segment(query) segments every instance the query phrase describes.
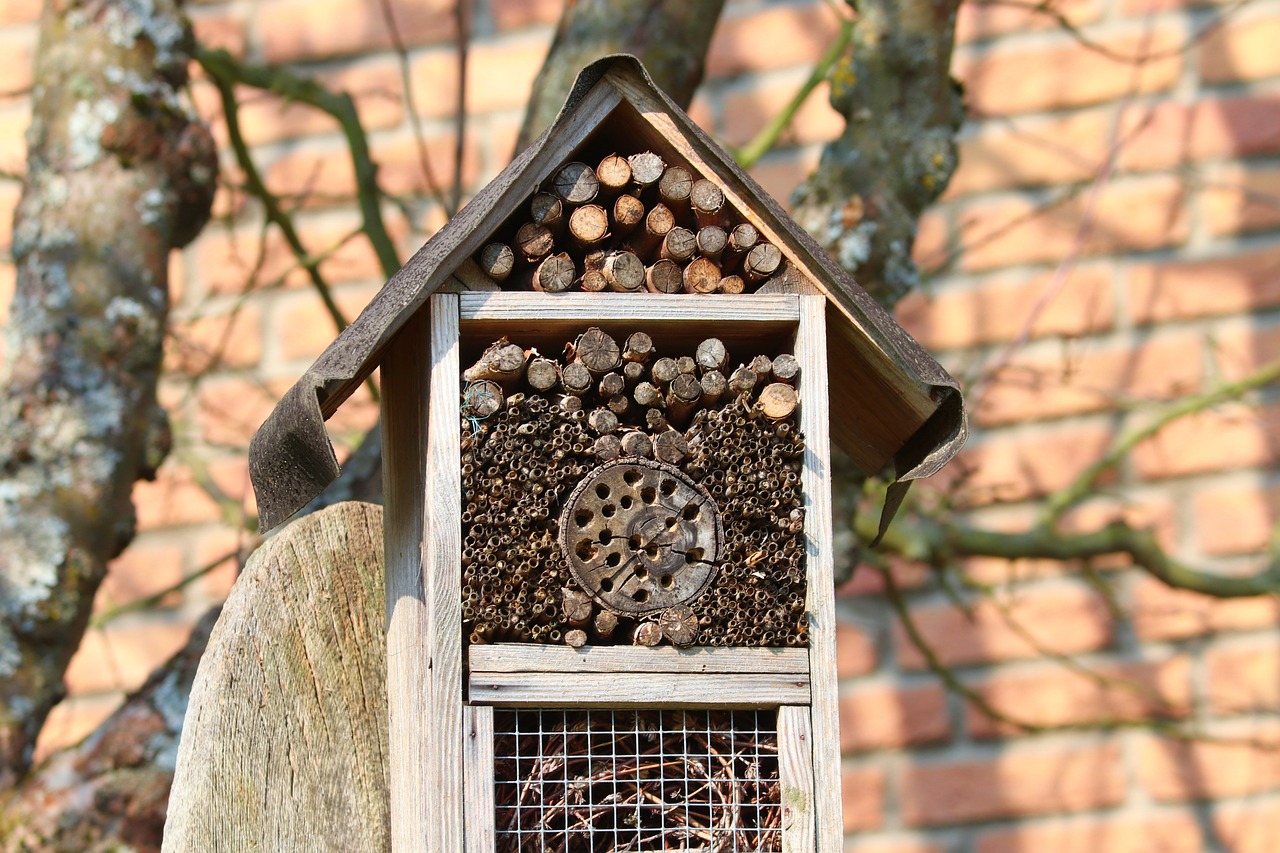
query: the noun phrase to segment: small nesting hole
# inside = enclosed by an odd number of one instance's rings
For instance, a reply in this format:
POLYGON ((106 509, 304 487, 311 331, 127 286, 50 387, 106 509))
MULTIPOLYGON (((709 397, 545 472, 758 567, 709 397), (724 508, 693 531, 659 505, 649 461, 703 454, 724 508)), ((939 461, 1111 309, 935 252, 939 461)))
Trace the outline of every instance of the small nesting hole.
POLYGON ((601 514, 606 518, 610 518, 614 516, 616 512, 616 507, 611 504, 606 504, 601 509, 601 514))
POLYGON ((621 561, 621 554, 614 552, 607 555, 605 562, 610 567, 617 567, 621 561))
POLYGON ((681 517, 687 521, 693 521, 700 515, 700 506, 696 503, 688 503, 681 512, 681 517))
POLYGON ((641 489, 640 496, 642 501, 646 504, 653 504, 656 500, 656 490, 652 487, 646 487, 641 489))
POLYGON ((580 559, 584 561, 588 561, 594 558, 596 554, 596 548, 594 543, 589 540, 585 539, 579 542, 575 550, 575 552, 580 559))
POLYGON ((700 548, 692 548, 685 553, 686 563, 691 564, 697 563, 703 560, 704 551, 700 548))
POLYGON ((624 481, 628 486, 633 486, 642 479, 641 473, 633 469, 625 472, 623 476, 624 481))
POLYGON ((619 505, 624 510, 630 510, 634 503, 634 499, 630 495, 625 495, 620 498, 619 505))
POLYGON ((674 494, 676 487, 676 482, 671 479, 663 479, 660 484, 660 490, 663 495, 668 497, 674 494))
POLYGON ((670 574, 665 574, 660 577, 659 582, 662 587, 666 589, 671 589, 674 585, 674 577, 670 574))
POLYGON ((599 542, 603 545, 608 545, 612 540, 613 536, 612 532, 607 527, 601 530, 599 537, 599 542))
POLYGON ((637 589, 632 594, 632 599, 639 603, 644 603, 648 601, 649 597, 649 592, 645 589, 637 589))
POLYGON ((594 517, 594 514, 590 509, 580 508, 575 513, 574 520, 575 524, 580 527, 584 527, 591 522, 594 517))
POLYGON ((611 592, 613 589, 613 583, 611 579, 606 577, 599 580, 600 589, 604 592, 611 592))
POLYGON ((635 578, 642 581, 647 579, 648 575, 648 571, 645 567, 641 566, 635 570, 635 578))
POLYGON ((596 488, 595 491, 598 497, 602 499, 607 499, 611 493, 608 485, 604 483, 599 483, 596 488))

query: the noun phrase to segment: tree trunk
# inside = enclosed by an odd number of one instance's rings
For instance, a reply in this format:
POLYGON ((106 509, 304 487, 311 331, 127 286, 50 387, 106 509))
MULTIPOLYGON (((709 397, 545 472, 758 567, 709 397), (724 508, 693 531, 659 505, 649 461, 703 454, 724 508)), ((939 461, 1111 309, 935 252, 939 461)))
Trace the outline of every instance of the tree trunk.
POLYGON ((28 172, 15 220, 13 251, 18 284, 7 338, 0 404, 0 791, 13 785, 29 768, 34 740, 49 710, 63 695, 63 670, 78 645, 107 564, 134 535, 133 482, 153 475, 167 445, 167 428, 154 396, 168 305, 167 264, 169 250, 191 240, 208 218, 217 169, 214 145, 206 130, 191 121, 177 99, 189 59, 190 35, 172 0, 147 3, 82 1, 46 4, 36 65, 28 172))
POLYGON ((824 148, 819 168, 795 194, 795 218, 883 305, 889 308, 918 284, 918 272, 911 255, 920 215, 944 190, 957 164, 955 136, 965 114, 959 85, 949 76, 958 0, 859 0, 850 48, 830 73, 831 105, 847 119, 843 134, 824 148))
POLYGON ((214 608, 198 622, 186 647, 155 671, 142 686, 86 740, 51 757, 31 773, 0 812, 0 849, 8 853, 36 850, 75 853, 128 849, 140 853, 159 852, 184 716, 196 671, 220 610, 214 608))
POLYGON ((612 53, 630 53, 640 58, 656 83, 677 103, 687 108, 703 76, 707 50, 724 1, 692 2, 687 0, 568 0, 548 55, 535 81, 516 149, 522 150, 550 125, 559 111, 579 71, 594 60, 612 53))

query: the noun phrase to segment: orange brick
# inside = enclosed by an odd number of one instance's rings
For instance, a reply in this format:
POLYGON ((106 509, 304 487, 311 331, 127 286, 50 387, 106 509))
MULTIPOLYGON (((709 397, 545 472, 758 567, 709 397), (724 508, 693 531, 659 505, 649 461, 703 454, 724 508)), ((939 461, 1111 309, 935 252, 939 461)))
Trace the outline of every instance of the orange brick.
MULTIPOLYGON (((1158 493, 1140 500, 1096 495, 1064 514, 1059 526, 1064 533, 1082 534, 1095 532, 1113 523, 1123 523, 1133 528, 1153 533, 1158 544, 1170 551, 1177 550, 1181 526, 1176 509, 1169 494, 1158 493)), ((1091 564, 1095 570, 1102 571, 1131 566, 1133 561, 1128 557, 1119 554, 1094 559, 1091 564)), ((1057 563, 1059 570, 1069 567, 1057 563)))
POLYGON ((1146 324, 1245 312, 1280 305, 1280 250, 1267 249, 1196 262, 1151 265, 1141 264, 1130 268, 1127 284, 1129 310, 1135 322, 1146 324))
POLYGON ((1085 350, 1079 354, 1017 356, 999 371, 976 409, 978 423, 988 426, 1102 410, 1135 398, 1154 400, 1173 399, 1199 387, 1204 369, 1202 342, 1197 335, 1181 334, 1152 339, 1132 349, 1085 350))
POLYGON ((1102 188, 1095 202, 1092 190, 1048 207, 1024 197, 970 204, 963 212, 964 232, 962 265, 968 270, 985 270, 1022 263, 1058 263, 1077 254, 1085 256, 1156 248, 1183 243, 1189 231, 1185 207, 1186 188, 1178 177, 1165 176, 1117 181, 1102 188))
POLYGON ((828 46, 838 30, 838 21, 835 15, 819 3, 807 7, 765 8, 722 18, 715 31, 707 57, 706 74, 708 78, 724 77, 754 71, 793 66, 810 67, 828 46))
MULTIPOLYGON (((746 144, 771 120, 776 117, 793 97, 804 80, 804 74, 797 79, 789 76, 782 80, 769 79, 744 89, 735 89, 724 96, 724 123, 720 133, 725 143, 736 146, 746 144)), ((785 145, 827 142, 839 136, 845 126, 844 119, 830 105, 828 88, 825 83, 814 90, 805 101, 779 139, 778 144, 785 145)))
POLYGON ((844 771, 841 784, 844 832, 857 832, 877 829, 883 825, 887 781, 885 771, 877 767, 862 767, 844 771))
POLYGON ((195 565, 198 570, 208 570, 201 580, 198 589, 190 592, 193 597, 200 596, 211 604, 225 599, 229 594, 241 567, 250 554, 249 548, 253 540, 251 532, 243 529, 234 529, 228 526, 220 526, 202 532, 197 540, 195 550, 195 565))
MULTIPOLYGON (((923 639, 943 665, 956 667, 981 663, 1039 657, 1044 649, 1051 653, 1072 654, 1093 651, 1106 647, 1111 642, 1112 624, 1105 604, 1097 594, 1075 586, 1054 586, 1019 590, 1002 608, 991 600, 978 601, 971 609, 972 617, 954 606, 929 606, 912 609, 913 622, 923 639)), ((921 669, 926 666, 925 659, 900 626, 894 625, 894 639, 899 665, 907 669, 921 669)))
POLYGON ((1053 274, 1027 276, 1022 274, 988 278, 978 287, 944 291, 932 296, 916 291, 900 302, 895 313, 900 323, 927 348, 932 350, 968 347, 1010 341, 1025 333, 1032 339, 1053 336, 1074 337, 1111 328, 1115 309, 1110 270, 1102 265, 1088 265, 1074 270, 1059 282, 1053 274))
MULTIPOLYGON (((1021 118, 1009 121, 980 123, 977 134, 964 136, 959 142, 959 167, 948 186, 944 199, 956 199, 976 193, 1003 189, 1073 183, 1091 179, 1099 173, 1106 159, 1110 145, 1111 109, 1097 109, 1047 118, 1021 118)), ((1002 7, 968 6, 963 8, 997 9, 1002 7)))
POLYGON ((1193 814, 1174 813, 1142 818, 1078 818, 1021 824, 1015 827, 990 830, 980 834, 975 853, 1043 853, 1047 851, 1074 851, 1093 853, 1201 853, 1203 841, 1201 830, 1193 814))
POLYGON ((468 62, 468 110, 474 114, 505 109, 523 110, 531 92, 533 82, 546 57, 548 47, 542 37, 510 41, 504 41, 475 48, 468 62))
POLYGON ((937 272, 949 262, 951 253, 951 233, 950 218, 947 213, 936 208, 929 208, 920 216, 912 252, 913 259, 923 272, 937 272))
POLYGON ((1125 58, 1123 62, 1087 46, 1065 33, 1054 47, 1012 48, 990 51, 976 58, 956 62, 956 75, 965 85, 967 106, 975 115, 984 116, 1070 108, 1105 102, 1123 97, 1166 90, 1175 83, 1181 71, 1183 33, 1170 27, 1128 35, 1099 38, 1098 42, 1112 54, 1125 58))
MULTIPOLYGON (((985 702, 1001 717, 1035 726, 1049 728, 1183 716, 1189 711, 1191 700, 1190 661, 1183 656, 1156 663, 1137 663, 1120 665, 1088 666, 1091 677, 1056 665, 1044 665, 1025 670, 997 672, 972 685, 985 702)), ((1020 727, 994 719, 975 706, 968 709, 971 735, 978 738, 995 738, 1021 733, 1020 727)))
POLYGON ((950 729, 945 692, 940 685, 932 683, 914 687, 874 685, 863 685, 842 691, 840 698, 841 752, 859 752, 881 749, 897 749, 907 746, 941 742, 948 740, 950 729))
POLYGON ((1260 639, 1213 646, 1205 654, 1209 683, 1208 690, 1210 706, 1215 713, 1230 714, 1252 711, 1268 711, 1280 704, 1280 645, 1274 635, 1260 639))
POLYGON ((16 24, 36 22, 39 18, 43 3, 39 0, 6 0, 6 2, 0 5, 0 25, 6 26, 16 24))
POLYGON ((533 25, 554 23, 558 20, 564 7, 560 0, 493 0, 489 5, 490 11, 498 28, 502 30, 514 29, 533 25))
POLYGON ((1227 17, 1223 25, 1210 30, 1198 46, 1196 56, 1202 79, 1210 83, 1225 83, 1256 80, 1280 75, 1280 53, 1275 49, 1280 40, 1280 14, 1250 14, 1250 9, 1227 17))
MULTIPOLYGON (((4 85, 0 87, 0 104, 19 103, 24 101, 32 86, 34 71, 34 52, 35 40, 33 32, 31 39, 20 41, 9 40, 4 46, 6 56, 4 85)), ((0 10, 0 16, 5 13, 0 10)))
POLYGON ((1267 548, 1275 526, 1280 517, 1280 489, 1225 486, 1216 488, 1202 488, 1195 490, 1193 515, 1200 547, 1207 553, 1217 555, 1245 554, 1263 551, 1267 548))
POLYGON ((154 618, 131 618, 126 625, 123 620, 87 631, 67 670, 66 681, 69 694, 73 696, 107 692, 130 691, 140 686, 156 667, 184 646, 192 626, 177 621, 154 618))
POLYGON ((240 57, 244 55, 247 35, 244 21, 234 15, 206 14, 197 14, 190 16, 195 37, 202 48, 225 50, 235 56, 240 57))
MULTIPOLYGON (((281 355, 286 359, 315 358, 337 337, 338 330, 328 311, 318 299, 308 294, 298 296, 278 305, 270 333, 278 343, 281 355)), ((348 322, 354 319, 380 288, 373 286, 343 287, 334 293, 335 302, 348 322)))
MULTIPOLYGON (((345 92, 352 96, 362 126, 368 132, 396 126, 402 121, 404 112, 400 77, 396 60, 389 58, 376 58, 346 65, 337 71, 315 76, 318 82, 335 92, 345 92)), ((252 89, 236 90, 239 97, 239 124, 246 143, 253 145, 340 132, 338 121, 327 113, 301 102, 292 102, 252 89)), ((220 106, 211 114, 211 124, 225 146, 225 126, 220 106)))
POLYGON ((976 761, 912 764, 904 772, 901 807, 905 824, 928 826, 1060 812, 1071 812, 1117 805, 1126 795, 1125 774, 1118 745, 1083 745, 1070 749, 1045 749, 1011 748, 987 761, 976 761))
POLYGON ((1272 464, 1280 457, 1280 448, 1276 444, 1276 438, 1280 433, 1280 406, 1258 407, 1241 404, 1182 418, 1166 426, 1152 438, 1138 445, 1133 452, 1132 459, 1138 473, 1146 480, 1272 464))
POLYGON ((24 102, 20 105, 0 111, 0 172, 11 175, 20 175, 25 173, 27 148, 25 134, 31 119, 29 106, 24 102))
MULTIPOLYGON (((390 34, 378 5, 355 0, 275 0, 257 6, 257 30, 262 34, 264 58, 269 62, 281 63, 320 59, 391 47, 390 34)), ((392 0, 391 5, 396 27, 403 43, 411 45, 449 41, 454 38, 453 5, 445 0, 392 0)))
POLYGON ((1252 722, 1246 727, 1218 732, 1220 739, 1213 741, 1172 740, 1151 735, 1141 738, 1136 752, 1139 784, 1152 796, 1163 802, 1179 802, 1197 799, 1218 799, 1280 789, 1280 730, 1275 725, 1252 722))
POLYGON ((874 670, 877 665, 878 655, 873 638, 864 630, 847 622, 836 621, 837 676, 841 679, 864 675, 874 670))
POLYGON ((189 472, 173 463, 167 463, 161 467, 156 480, 151 482, 140 481, 134 484, 132 495, 138 518, 138 528, 142 531, 215 521, 220 517, 218 506, 195 481, 189 472))
POLYGON ((16 269, 11 263, 0 263, 0 324, 8 321, 11 304, 15 294, 16 284, 16 269))
POLYGON ((1215 172, 1207 181, 1202 204, 1204 220, 1207 228, 1216 235, 1227 235, 1273 229, 1280 224, 1280 169, 1274 168, 1255 167, 1225 169, 1215 172))
POLYGON ((1231 0, 1121 0, 1120 9, 1123 15, 1145 18, 1160 12, 1216 5, 1227 5, 1231 0))
POLYGON ((976 503, 991 501, 1015 501, 1050 493, 1066 487, 1106 450, 1113 437, 1109 429, 1096 425, 1074 425, 1041 430, 1026 434, 1004 435, 981 441, 974 441, 960 456, 961 464, 945 476, 958 476, 968 469, 973 471, 963 484, 969 499, 976 503))
POLYGON ((1252 94, 1220 99, 1205 99, 1192 104, 1169 101, 1158 103, 1154 108, 1136 107, 1124 112, 1122 133, 1128 140, 1117 160, 1123 169, 1164 169, 1208 158, 1266 154, 1280 150, 1280 95, 1252 94))
POLYGON ((1177 640, 1212 633, 1252 630, 1270 627, 1280 621, 1280 600, 1266 597, 1218 600, 1196 593, 1173 589, 1153 578, 1145 577, 1138 580, 1134 588, 1133 623, 1139 638, 1145 641, 1162 641, 1177 640))
POLYGON ((66 698, 52 709, 38 736, 34 753, 34 762, 38 764, 54 753, 78 743, 91 733, 119 707, 123 698, 118 694, 66 698))
POLYGON ((916 839, 891 840, 881 839, 857 839, 850 843, 846 843, 843 849, 845 853, 947 853, 947 848, 939 844, 935 844, 916 839))
POLYGON ((110 562, 107 575, 100 588, 95 604, 95 609, 100 611, 132 602, 156 594, 177 584, 183 577, 183 552, 181 548, 171 545, 148 545, 134 542, 120 556, 110 562))
POLYGON ((197 417, 203 440, 209 443, 238 449, 246 448, 251 437, 274 407, 283 389, 273 389, 245 379, 232 378, 206 381, 200 386, 197 402, 198 412, 197 417))
POLYGON ((958 44, 987 39, 1004 34, 1058 28, 1060 24, 1057 15, 1061 15, 1074 26, 1078 27, 1096 21, 1101 15, 1103 5, 1095 0, 1062 0, 1045 9, 1035 7, 991 4, 961 4, 956 15, 956 40, 958 44))
POLYGON ((1212 819, 1213 829, 1223 849, 1236 853, 1275 853, 1276 837, 1280 837, 1280 811, 1273 801, 1262 801, 1228 805, 1220 805, 1215 808, 1212 819))
POLYGON ((1232 381, 1248 377, 1280 360, 1280 326, 1258 323, 1251 318, 1242 318, 1239 322, 1233 323, 1222 322, 1216 325, 1211 354, 1222 381, 1232 381))
POLYGON ((256 305, 248 304, 231 313, 214 316, 199 317, 189 322, 176 324, 170 331, 171 337, 165 355, 165 370, 195 374, 219 368, 247 368, 257 364, 262 354, 262 322, 261 311, 256 305))
MULTIPOLYGON (((355 180, 349 153, 345 147, 330 147, 322 149, 305 149, 282 157, 268 167, 265 178, 272 191, 279 195, 301 198, 310 207, 349 203, 355 194, 355 180)), ((428 182, 422 169, 417 143, 410 135, 378 146, 372 153, 378 168, 379 184, 384 191, 393 195, 423 194, 428 191, 428 182)), ((454 148, 452 139, 441 136, 426 139, 427 157, 437 184, 450 187, 454 171, 454 148)), ((478 175, 475 144, 468 144, 464 150, 462 179, 464 186, 472 186, 478 175)))

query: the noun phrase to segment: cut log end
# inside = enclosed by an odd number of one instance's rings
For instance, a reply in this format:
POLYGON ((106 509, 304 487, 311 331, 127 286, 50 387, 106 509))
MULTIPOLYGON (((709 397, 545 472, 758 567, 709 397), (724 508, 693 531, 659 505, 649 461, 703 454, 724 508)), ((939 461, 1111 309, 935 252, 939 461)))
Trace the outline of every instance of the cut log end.
POLYGON ((490 417, 502 408, 504 401, 504 393, 501 387, 495 382, 488 380, 482 380, 468 384, 463 396, 462 411, 464 416, 482 419, 490 417))
POLYGON ((668 231, 663 240, 660 252, 661 258, 681 263, 685 262, 692 258, 697 249, 696 234, 690 230, 680 227, 673 227, 668 231))
POLYGON ((576 209, 571 215, 569 222, 569 231, 574 242, 581 246, 591 246, 602 241, 608 234, 609 218, 604 208, 594 204, 586 204, 576 209))
POLYGON ((770 371, 774 381, 794 384, 800 373, 800 363, 794 355, 788 354, 781 354, 772 360, 770 371))
POLYGON ((479 264, 482 271, 496 282, 501 282, 509 276, 514 268, 515 256, 511 248, 504 243, 491 243, 484 246, 480 254, 479 264))
POLYGON ((683 271, 675 261, 663 259, 658 261, 646 270, 645 281, 646 287, 650 292, 668 294, 679 293, 683 286, 683 271))
POLYGON ((605 258, 602 271, 609 288, 619 292, 634 292, 644 289, 646 272, 643 262, 633 253, 629 251, 612 252, 605 258))
POLYGON ((774 383, 765 387, 761 392, 757 404, 763 414, 773 420, 779 420, 790 417, 794 412, 798 403, 798 394, 793 386, 782 383, 774 383))
POLYGON ((650 186, 659 181, 665 168, 665 164, 660 156, 653 152, 647 151, 632 155, 628 159, 632 174, 632 179, 638 186, 645 187, 650 186))
POLYGON ((576 270, 573 261, 567 253, 562 252, 551 256, 541 262, 535 271, 533 279, 533 286, 535 290, 548 293, 559 293, 567 291, 572 287, 576 276, 576 270))
POLYGON ((623 350, 623 360, 630 362, 644 362, 648 361, 654 350, 652 338, 644 332, 635 332, 628 337, 623 350))
POLYGON ((645 218, 645 209, 643 203, 636 197, 628 194, 618 195, 612 207, 613 227, 617 235, 625 235, 631 233, 645 218))
POLYGON ((517 231, 516 240, 517 247, 525 259, 531 262, 539 260, 551 252, 554 247, 554 237, 551 230, 545 226, 534 223, 526 223, 517 231))
POLYGON ((571 205, 586 204, 595 198, 599 190, 599 182, 594 170, 587 164, 575 161, 564 165, 556 174, 553 180, 553 189, 556 195, 571 205))
POLYGON ((769 243, 759 243, 748 252, 743 267, 744 277, 752 281, 760 281, 767 278, 777 271, 782 261, 782 254, 777 247, 769 243))
POLYGON ((562 610, 565 620, 574 626, 578 627, 588 624, 592 617, 594 608, 591 596, 584 591, 564 586, 562 590, 562 610))
POLYGON ((651 647, 657 646, 661 643, 663 636, 662 630, 656 622, 644 622, 636 626, 633 638, 636 645, 651 647))
POLYGON ((663 635, 674 645, 683 647, 692 645, 697 638, 698 630, 698 620, 693 610, 688 605, 676 605, 664 611, 660 616, 658 624, 663 635))
POLYGON ((574 348, 578 360, 593 374, 599 376, 618 368, 621 363, 621 350, 615 339, 597 327, 591 327, 576 339, 574 348))
POLYGON ((682 272, 682 288, 686 293, 707 295, 715 293, 719 290, 722 278, 719 266, 713 261, 704 257, 700 257, 689 263, 682 272))
POLYGON ((659 183, 659 193, 666 204, 687 209, 693 180, 689 172, 684 168, 677 166, 669 166, 663 173, 659 183))

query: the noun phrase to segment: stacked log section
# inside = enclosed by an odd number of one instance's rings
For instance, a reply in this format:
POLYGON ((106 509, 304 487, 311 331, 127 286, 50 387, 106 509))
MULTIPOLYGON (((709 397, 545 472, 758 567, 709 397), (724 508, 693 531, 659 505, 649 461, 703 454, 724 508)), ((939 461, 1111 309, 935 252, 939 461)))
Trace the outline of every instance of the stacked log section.
POLYGON ((594 165, 576 160, 559 167, 497 233, 506 237, 485 244, 475 258, 481 269, 503 289, 532 289, 544 293, 583 292, 738 294, 755 290, 784 268, 784 255, 731 206, 721 185, 678 164, 667 164, 657 152, 643 151, 630 154, 610 153, 594 165))
POLYGON ((740 362, 717 337, 689 343, 687 351, 662 354, 644 330, 616 336, 592 327, 565 344, 559 360, 501 338, 462 373, 463 601, 464 632, 471 643, 510 641, 564 644, 799 646, 806 645, 803 506, 799 483, 805 444, 796 426, 799 365, 789 353, 756 354, 740 362), (706 590, 679 605, 640 615, 615 612, 579 586, 559 541, 561 518, 573 490, 602 464, 619 458, 647 460, 673 466, 712 496, 724 531, 715 576, 706 590))

